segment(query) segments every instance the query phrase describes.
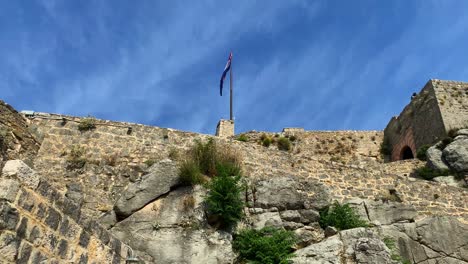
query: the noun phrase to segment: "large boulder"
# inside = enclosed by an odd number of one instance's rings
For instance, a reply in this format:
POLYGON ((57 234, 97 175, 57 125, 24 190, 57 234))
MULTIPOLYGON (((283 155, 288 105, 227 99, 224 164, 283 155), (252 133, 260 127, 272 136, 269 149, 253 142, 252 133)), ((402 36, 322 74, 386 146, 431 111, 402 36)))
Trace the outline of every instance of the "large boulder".
POLYGON ((113 209, 119 218, 126 217, 130 215, 134 212, 140 209, 150 202, 164 194, 168 193, 172 187, 176 186, 179 182, 178 170, 175 162, 168 159, 165 159, 153 165, 150 169, 150 173, 143 176, 140 181, 130 184, 128 187, 117 201, 113 209))
POLYGON ((207 192, 201 187, 196 185, 195 189, 188 187, 182 187, 174 189, 167 195, 161 197, 150 203, 127 218, 115 224, 111 231, 115 236, 125 242, 140 254, 143 259, 155 259, 147 263, 201 263, 205 264, 216 263, 233 263, 235 258, 232 248, 232 236, 226 232, 208 229, 204 215, 203 197, 207 192))
POLYGON ((448 170, 449 168, 443 159, 443 155, 441 150, 439 149, 438 145, 434 145, 428 149, 426 153, 427 161, 427 165, 431 168, 437 170, 448 170))
POLYGON ((457 172, 464 173, 468 172, 468 138, 461 138, 463 139, 458 139, 447 145, 443 151, 443 156, 446 162, 448 163, 449 167, 457 172))
POLYGON ((429 217, 413 223, 404 223, 378 227, 378 231, 381 237, 390 238, 395 242, 396 249, 404 260, 411 260, 415 263, 446 263, 451 264, 468 263, 468 241, 466 238, 468 235, 468 225, 462 223, 453 217, 429 217))
POLYGON ((260 180, 254 183, 255 188, 254 201, 256 207, 267 208, 277 207, 280 210, 316 209, 322 209, 331 203, 331 197, 329 188, 315 180, 309 179, 301 179, 297 177, 273 177, 265 180, 260 180))
POLYGON ((337 234, 319 243, 313 244, 307 247, 298 250, 294 252, 295 256, 292 260, 293 263, 298 264, 307 264, 311 263, 322 264, 341 264, 342 253, 343 249, 343 243, 337 234))
POLYGON ((459 180, 455 178, 457 177, 451 176, 441 176, 433 178, 434 181, 441 183, 443 183, 449 186, 457 187, 461 188, 466 187, 466 182, 463 180, 459 180))

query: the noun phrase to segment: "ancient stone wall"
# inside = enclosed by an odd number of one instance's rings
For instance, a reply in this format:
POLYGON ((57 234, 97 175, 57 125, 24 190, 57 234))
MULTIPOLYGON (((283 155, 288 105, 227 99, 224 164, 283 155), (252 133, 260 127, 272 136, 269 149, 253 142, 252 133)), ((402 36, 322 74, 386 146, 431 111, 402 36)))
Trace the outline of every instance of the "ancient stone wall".
POLYGON ((0 179, 0 254, 2 263, 41 263, 46 260, 50 263, 124 263, 128 253, 129 247, 122 243, 94 221, 81 214, 79 206, 69 199, 58 192, 45 179, 40 179, 38 175, 24 167, 19 167, 17 172, 8 171, 3 173, 0 179))
POLYGON ((447 132, 453 129, 466 128, 468 127, 468 83, 464 82, 449 81, 437 80, 433 80, 432 84, 437 98, 439 107, 441 112, 445 128, 447 132))
POLYGON ((391 119, 384 131, 385 136, 392 150, 392 160, 399 160, 402 149, 407 146, 403 142, 414 142, 414 147, 410 146, 414 154, 422 146, 428 144, 432 144, 442 139, 451 129, 468 127, 468 83, 437 80, 430 80, 424 87, 419 94, 417 94, 398 116, 391 119))
MULTIPOLYGON (((228 138, 213 137, 219 144, 226 144, 238 151, 243 160, 244 174, 249 177, 270 177, 276 175, 293 175, 300 177, 317 179, 330 187, 336 199, 344 200, 356 197, 371 199, 388 199, 391 193, 398 195, 404 203, 413 204, 424 214, 445 213, 467 218, 468 199, 466 190, 409 177, 415 168, 424 166, 416 161, 408 162, 383 164, 379 152, 384 133, 378 131, 295 131, 291 151, 280 151, 275 143, 267 147, 263 146, 260 139, 264 133, 275 141, 287 133, 246 132, 247 143, 228 138)), ((139 125, 98 120, 101 125, 90 131, 80 132, 76 126, 81 119, 68 117, 73 120, 63 124, 61 118, 51 116, 42 118, 38 117, 30 120, 45 136, 35 164, 37 170, 50 177, 52 182, 63 192, 67 190, 66 185, 71 182, 79 182, 83 187, 85 208, 96 217, 101 213, 112 208, 115 200, 131 181, 136 181, 145 171, 145 162, 151 159, 160 160, 164 158, 177 159, 174 154, 176 149, 180 154, 193 144, 194 139, 204 139, 212 136, 139 125), (80 170, 70 171, 66 169, 67 159, 67 151, 74 145, 79 145, 87 150, 86 157, 91 161, 80 170), (117 158, 112 162, 106 161, 113 153, 117 158), (132 132, 127 135, 129 126, 133 127, 132 132)))
POLYGON ((433 87, 432 80, 430 80, 421 91, 419 94, 417 94, 398 116, 391 119, 384 131, 385 136, 392 150, 392 160, 399 160, 402 149, 407 146, 402 143, 405 141, 409 141, 414 142, 414 147, 410 146, 413 153, 416 153, 417 149, 423 145, 433 143, 445 136, 446 132, 435 93, 433 87))

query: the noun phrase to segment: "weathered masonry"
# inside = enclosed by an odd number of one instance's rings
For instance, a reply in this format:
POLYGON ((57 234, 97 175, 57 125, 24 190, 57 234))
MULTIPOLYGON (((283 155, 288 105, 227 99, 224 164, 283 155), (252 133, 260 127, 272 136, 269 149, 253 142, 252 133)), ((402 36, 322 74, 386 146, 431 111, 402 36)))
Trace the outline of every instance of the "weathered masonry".
POLYGON ((464 82, 446 81, 434 79, 428 81, 419 94, 413 95, 411 101, 403 110, 398 117, 393 117, 387 126, 384 131, 385 142, 391 150, 391 159, 392 161, 412 158, 416 156, 417 149, 426 144, 432 144, 446 137, 450 130, 468 127, 468 83, 464 82))

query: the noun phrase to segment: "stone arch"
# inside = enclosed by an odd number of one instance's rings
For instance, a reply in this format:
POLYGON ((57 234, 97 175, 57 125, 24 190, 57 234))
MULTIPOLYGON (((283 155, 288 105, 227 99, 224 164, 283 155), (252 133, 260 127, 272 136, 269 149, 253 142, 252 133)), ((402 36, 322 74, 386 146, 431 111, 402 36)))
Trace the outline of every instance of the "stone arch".
POLYGON ((411 126, 409 128, 405 130, 399 138, 397 142, 397 143, 392 146, 392 151, 391 160, 394 161, 405 159, 414 158, 416 155, 416 147, 413 134, 413 130, 411 126), (405 158, 403 158, 403 153, 406 153, 405 158), (410 152, 411 150, 411 154, 410 156, 410 152))
POLYGON ((410 147, 406 145, 401 149, 400 156, 400 160, 414 159, 414 152, 410 147))

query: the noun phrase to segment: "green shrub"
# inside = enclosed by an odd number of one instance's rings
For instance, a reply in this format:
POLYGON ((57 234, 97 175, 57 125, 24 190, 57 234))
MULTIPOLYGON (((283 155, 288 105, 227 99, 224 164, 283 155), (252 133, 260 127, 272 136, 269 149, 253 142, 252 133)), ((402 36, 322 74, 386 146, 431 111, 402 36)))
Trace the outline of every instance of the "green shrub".
POLYGON ((293 232, 271 227, 266 227, 260 230, 250 229, 241 230, 235 237, 233 243, 233 249, 240 254, 238 260, 256 264, 285 264, 289 263, 289 259, 294 256, 292 247, 296 240, 293 232))
POLYGON ((296 141, 297 138, 295 137, 297 136, 291 135, 289 138, 290 141, 292 142, 296 141))
POLYGON ((278 148, 279 150, 288 151, 291 149, 291 143, 290 139, 284 137, 280 137, 278 140, 277 145, 278 143, 278 148))
POLYGON ((411 262, 407 260, 404 260, 399 253, 395 243, 395 241, 393 238, 389 237, 385 237, 383 240, 384 244, 389 248, 391 255, 391 259, 396 262, 403 264, 411 264, 411 262))
POLYGON ((8 129, 0 127, 0 147, 3 147, 1 146, 6 145, 7 141, 8 129))
POLYGON ((156 160, 154 159, 148 159, 144 161, 144 162, 147 167, 151 167, 152 165, 156 163, 156 160))
POLYGON ((337 201, 331 206, 326 208, 320 212, 320 218, 319 223, 322 228, 324 228, 328 226, 332 226, 337 228, 341 230, 349 229, 359 227, 367 227, 368 225, 365 220, 360 219, 359 215, 347 204, 340 205, 337 201))
POLYGON ((86 153, 86 149, 83 147, 77 145, 73 145, 70 150, 68 154, 68 156, 66 160, 67 162, 66 168, 70 170, 79 169, 83 168, 85 165, 87 161, 88 160, 84 157, 86 153))
POLYGON ((189 160, 182 162, 179 168, 179 173, 180 181, 182 185, 191 186, 204 183, 204 179, 202 174, 199 169, 198 165, 193 161, 192 160, 189 160))
POLYGON ((446 137, 440 141, 442 142, 438 144, 437 147, 437 148, 441 150, 445 149, 445 147, 451 143, 452 143, 453 139, 454 138, 448 137, 446 137))
POLYGON ((236 140, 244 142, 247 142, 248 140, 247 136, 244 134, 239 135, 236 139, 236 140))
POLYGON ((427 154, 426 156, 427 150, 432 146, 430 145, 425 145, 421 146, 417 151, 417 155, 416 153, 417 158, 423 161, 426 161, 427 159, 427 154))
POLYGON ((78 126, 79 131, 88 131, 96 128, 96 119, 93 117, 88 117, 81 120, 78 126))
POLYGON ((435 177, 442 176, 446 176, 450 175, 450 170, 438 170, 427 167, 421 167, 423 168, 416 169, 416 174, 420 177, 427 180, 431 180, 435 177))
MULTIPOLYGON (((241 175, 230 176, 227 169, 218 168, 220 174, 214 178, 207 184, 208 192, 205 198, 205 202, 207 206, 208 213, 211 217, 216 219, 221 228, 230 228, 236 225, 237 222, 242 218, 244 205, 242 197, 243 188, 240 183, 241 175)), ((222 167, 222 165, 218 165, 218 167, 222 167)))
POLYGON ((383 142, 381 144, 380 149, 380 153, 384 156, 390 156, 392 151, 390 144, 390 143, 387 137, 384 137, 383 142))
POLYGON ((266 147, 269 147, 271 145, 272 141, 273 140, 269 137, 266 137, 262 139, 262 145, 266 147))

